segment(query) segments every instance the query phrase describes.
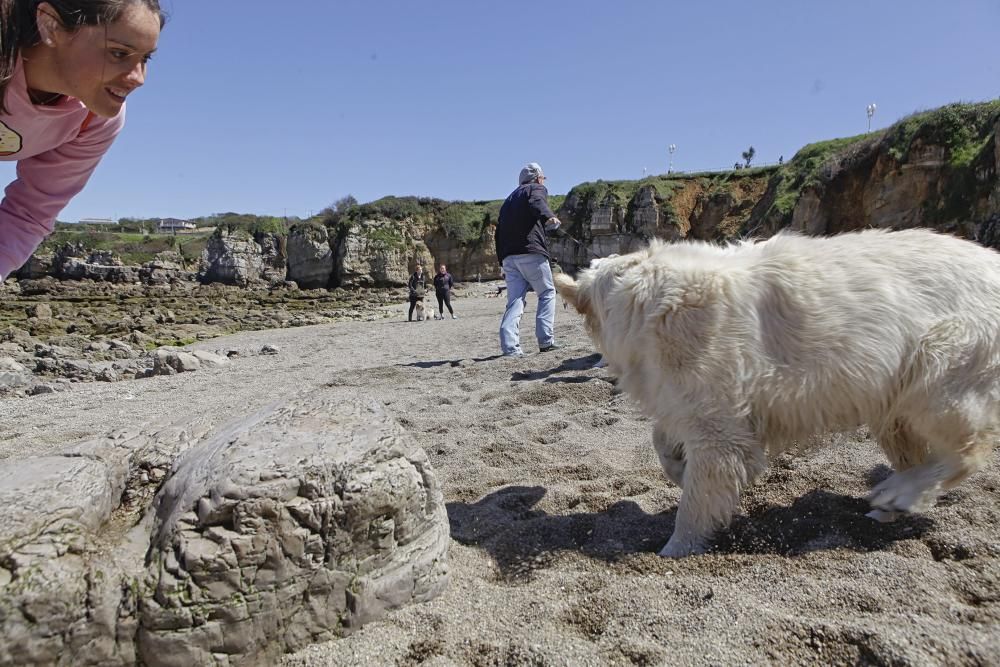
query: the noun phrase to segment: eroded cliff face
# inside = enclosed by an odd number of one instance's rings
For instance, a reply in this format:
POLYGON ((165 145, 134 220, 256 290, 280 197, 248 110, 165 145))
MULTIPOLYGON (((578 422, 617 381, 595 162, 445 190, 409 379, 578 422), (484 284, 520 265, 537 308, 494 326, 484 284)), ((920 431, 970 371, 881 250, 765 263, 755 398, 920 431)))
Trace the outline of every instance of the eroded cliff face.
POLYGON ((287 238, 288 263, 287 272, 287 279, 296 282, 301 288, 325 288, 331 286, 335 268, 334 257, 334 250, 328 230, 319 224, 292 228, 287 238))
POLYGON ((201 268, 196 279, 203 283, 220 283, 245 287, 254 283, 283 281, 286 273, 285 238, 270 234, 251 235, 240 232, 230 233, 220 230, 210 238, 201 258, 201 268))
POLYGON ((1000 248, 1000 101, 976 105, 953 105, 903 120, 879 133, 807 146, 784 166, 719 173, 655 177, 639 183, 632 197, 621 196, 630 191, 627 182, 586 184, 573 190, 558 213, 567 225, 568 237, 553 242, 556 260, 571 270, 607 254, 630 252, 653 236, 669 241, 688 238, 710 241, 723 241, 750 237, 765 238, 785 228, 808 234, 833 234, 867 228, 903 229, 913 227, 930 227, 1000 248))
POLYGON ((495 225, 488 225, 482 231, 478 239, 471 243, 461 243, 438 232, 431 232, 426 239, 427 252, 434 258, 432 273, 436 273, 437 267, 446 263, 449 272, 459 280, 467 281, 484 280, 494 280, 500 278, 500 269, 495 250, 495 225))
POLYGON ((956 166, 951 152, 947 146, 931 144, 919 139, 914 142, 906 159, 898 159, 881 143, 867 147, 867 154, 860 156, 857 164, 833 165, 828 179, 804 191, 796 204, 789 227, 794 230, 812 234, 831 234, 866 228, 901 229, 915 227, 932 227, 981 241, 980 229, 1000 214, 1000 187, 997 176, 1000 141, 994 126, 991 139, 969 165, 956 166))
MULTIPOLYGON (((872 227, 897 229, 924 226, 959 235, 1000 248, 1000 101, 973 105, 953 105, 904 119, 882 132, 808 145, 782 166, 697 174, 674 174, 633 181, 583 183, 572 189, 556 212, 565 224, 549 244, 554 259, 568 271, 587 265, 593 258, 636 250, 653 238, 671 241, 690 239, 719 242, 751 237, 766 238, 785 228, 808 234, 832 234, 872 227)), ((376 205, 366 205, 366 217, 326 227, 315 223, 291 231, 287 239, 265 234, 254 237, 220 234, 213 238, 203 257, 199 281, 244 284, 293 280, 305 288, 402 286, 418 262, 432 275, 443 262, 458 281, 489 280, 500 277, 494 245, 495 227, 487 216, 478 235, 460 240, 444 231, 447 202, 438 202, 435 214, 381 216, 376 205)), ((39 256, 22 268, 22 278, 55 273, 61 263, 39 256)))
MULTIPOLYGON (((1000 103, 980 105, 955 105, 931 112, 924 123, 909 118, 884 131, 865 138, 827 157, 798 195, 789 217, 760 208, 744 228, 761 227, 772 233, 783 227, 809 234, 833 234, 867 228, 901 229, 915 227, 930 227, 997 247, 999 240, 995 231, 1000 213, 1000 103)), ((771 180, 766 198, 778 199, 784 180, 790 178, 790 171, 780 171, 771 180)))
POLYGON ((572 191, 557 213, 565 227, 563 234, 552 239, 551 243, 554 259, 569 271, 587 265, 591 259, 615 253, 621 254, 637 250, 653 238, 674 241, 688 238, 709 241, 727 240, 736 236, 767 190, 770 170, 743 172, 710 175, 677 176, 667 179, 655 178, 639 183, 634 195, 628 198, 622 196, 623 184, 609 184, 582 192, 572 191))
MULTIPOLYGON (((967 140, 959 146, 931 126, 921 126, 904 137, 899 127, 841 142, 826 153, 808 146, 783 166, 716 173, 654 177, 638 182, 599 182, 575 187, 556 212, 564 223, 560 234, 549 238, 553 258, 566 270, 574 271, 598 257, 635 251, 654 238, 670 241, 689 239, 720 242, 749 237, 765 238, 785 228, 812 235, 832 234, 866 228, 931 227, 1000 248, 1000 112, 986 122, 958 115, 967 140)), ((478 238, 461 243, 425 221, 371 218, 353 224, 326 238, 291 233, 288 242, 288 278, 305 287, 378 287, 403 285, 418 262, 432 273, 443 262, 459 281, 499 279, 499 267, 494 248, 495 226, 486 224, 478 238)), ((236 243, 216 244, 232 258, 208 259, 217 276, 228 281, 239 280, 256 264, 255 255, 236 243)))
MULTIPOLYGON (((447 236, 437 229, 425 223, 409 220, 397 221, 375 218, 351 225, 332 241, 335 248, 334 284, 341 287, 380 287, 405 285, 417 264, 423 265, 428 275, 433 275, 441 264, 447 265, 449 271, 460 281, 491 280, 499 278, 499 266, 495 252, 495 227, 486 225, 478 238, 465 244, 447 236)), ((290 248, 290 263, 294 251, 290 248)))

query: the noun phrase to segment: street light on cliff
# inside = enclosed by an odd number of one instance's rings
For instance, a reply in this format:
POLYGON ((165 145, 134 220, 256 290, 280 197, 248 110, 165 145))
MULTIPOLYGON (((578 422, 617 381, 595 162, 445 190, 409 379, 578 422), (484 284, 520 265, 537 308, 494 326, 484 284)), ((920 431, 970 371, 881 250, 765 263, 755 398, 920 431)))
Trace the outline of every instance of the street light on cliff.
POLYGON ((866 112, 868 120, 868 132, 870 132, 871 125, 871 121, 877 109, 876 104, 872 103, 866 106, 866 112))
POLYGON ((673 159, 673 155, 676 149, 676 144, 669 144, 668 149, 670 156, 669 164, 668 169, 668 174, 672 172, 673 159))

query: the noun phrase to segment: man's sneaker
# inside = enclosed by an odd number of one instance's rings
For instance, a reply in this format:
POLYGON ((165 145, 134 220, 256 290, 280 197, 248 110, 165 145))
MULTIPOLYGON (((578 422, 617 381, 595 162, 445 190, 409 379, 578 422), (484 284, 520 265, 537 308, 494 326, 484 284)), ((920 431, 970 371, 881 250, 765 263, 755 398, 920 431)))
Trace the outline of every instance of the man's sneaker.
POLYGON ((561 349, 562 346, 556 343, 552 343, 552 344, 539 348, 539 352, 546 352, 561 349))

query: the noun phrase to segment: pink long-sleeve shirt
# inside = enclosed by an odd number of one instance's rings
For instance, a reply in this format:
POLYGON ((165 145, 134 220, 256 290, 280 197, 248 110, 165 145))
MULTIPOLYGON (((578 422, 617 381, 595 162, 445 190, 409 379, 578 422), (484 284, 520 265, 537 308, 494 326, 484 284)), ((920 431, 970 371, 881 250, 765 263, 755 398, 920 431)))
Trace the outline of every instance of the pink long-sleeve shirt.
POLYGON ((92 115, 79 100, 67 96, 53 106, 34 105, 29 98, 22 61, 18 59, 15 73, 6 90, 6 113, 0 115, 0 160, 17 161, 17 178, 7 186, 0 208, 0 281, 22 265, 53 228, 56 217, 70 200, 82 190, 102 157, 124 125, 125 107, 112 119, 92 115))

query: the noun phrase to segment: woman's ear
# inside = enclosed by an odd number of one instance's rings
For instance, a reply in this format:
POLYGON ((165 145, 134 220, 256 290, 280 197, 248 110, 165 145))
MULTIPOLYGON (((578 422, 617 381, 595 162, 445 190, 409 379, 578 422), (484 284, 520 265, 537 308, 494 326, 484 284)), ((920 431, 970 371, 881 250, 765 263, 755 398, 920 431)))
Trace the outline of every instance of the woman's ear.
POLYGON ((36 23, 41 42, 50 47, 55 46, 58 40, 65 31, 55 9, 47 2, 38 3, 35 13, 36 23))

